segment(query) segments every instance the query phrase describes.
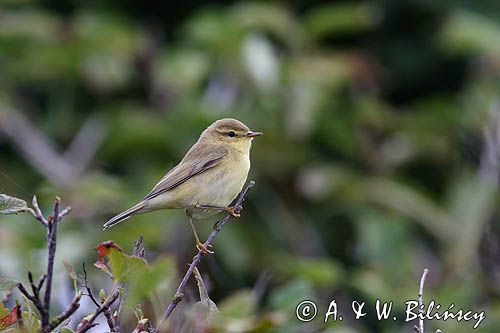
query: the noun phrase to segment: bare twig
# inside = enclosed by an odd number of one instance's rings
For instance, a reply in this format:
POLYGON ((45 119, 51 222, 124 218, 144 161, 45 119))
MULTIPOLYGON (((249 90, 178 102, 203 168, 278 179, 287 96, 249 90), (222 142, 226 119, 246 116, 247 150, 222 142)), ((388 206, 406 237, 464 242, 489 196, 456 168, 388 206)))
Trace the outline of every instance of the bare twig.
POLYGON ((33 209, 31 210, 33 215, 46 229, 47 248, 48 256, 46 273, 41 276, 37 284, 35 284, 32 273, 28 271, 28 277, 32 293, 28 292, 22 283, 17 284, 19 291, 28 299, 32 302, 40 314, 41 326, 41 332, 46 333, 50 332, 58 325, 74 313, 79 308, 79 301, 81 296, 77 295, 68 308, 50 323, 50 300, 51 296, 53 272, 56 248, 57 234, 57 227, 62 218, 72 210, 69 206, 62 211, 60 209, 60 198, 56 197, 54 202, 53 215, 45 219, 39 207, 36 196, 34 196, 32 201, 33 209), (41 298, 41 289, 45 286, 43 302, 41 298))
POLYGON ((69 206, 65 208, 60 212, 59 217, 59 219, 61 219, 67 215, 72 211, 72 208, 69 206))
MULTIPOLYGON (((47 273, 47 279, 45 288, 44 301, 44 305, 45 311, 48 315, 50 312, 50 303, 52 283, 54 262, 55 258, 57 235, 57 230, 58 224, 60 220, 60 198, 56 197, 55 199, 52 218, 48 220, 47 236, 48 248, 47 273)), ((42 322, 42 326, 45 327, 48 325, 48 317, 46 322, 42 322)))
POLYGON ((83 263, 83 267, 84 279, 84 288, 86 289, 87 293, 87 295, 96 306, 99 307, 100 305, 100 303, 98 302, 93 294, 92 290, 89 285, 88 283, 88 279, 85 263, 83 263))
POLYGON ((28 299, 31 301, 40 314, 41 317, 45 316, 44 308, 39 298, 36 297, 30 294, 26 289, 22 283, 19 283, 17 287, 18 287, 19 291, 28 299))
MULTIPOLYGON (((88 280, 87 272, 85 267, 85 263, 83 263, 84 283, 83 287, 87 290, 87 295, 96 306, 97 308, 101 307, 101 305, 97 300, 94 295, 92 290, 89 285, 88 280)), ((111 314, 109 307, 103 309, 103 314, 105 315, 108 325, 110 329, 110 332, 119 332, 118 328, 118 324, 111 314)))
POLYGON ((80 304, 79 304, 81 297, 82 293, 78 292, 71 303, 67 309, 54 319, 51 321, 48 327, 48 332, 52 331, 52 330, 58 326, 71 316, 79 308, 80 304))
POLYGON ((423 306, 423 292, 426 278, 429 271, 427 268, 425 268, 420 281, 419 294, 419 314, 420 312, 419 321, 419 333, 424 333, 424 328, 423 311, 424 313, 423 306))
POLYGON ((99 315, 105 311, 109 310, 111 305, 118 299, 119 293, 118 291, 115 291, 107 301, 106 301, 102 304, 100 306, 95 312, 89 319, 84 319, 78 326, 76 333, 82 333, 86 332, 93 327, 96 326, 95 320, 99 315))
MULTIPOLYGON (((193 259, 188 269, 180 283, 174 296, 167 308, 158 326, 160 328, 167 319, 168 319, 172 312, 180 301, 182 301, 184 289, 188 281, 194 270, 200 261, 202 256, 201 252, 199 252, 193 259)), ((217 235, 232 217, 233 216, 229 214, 221 220, 216 223, 215 224, 211 233, 208 238, 204 244, 207 248, 211 244, 217 235)), ((255 183, 254 181, 250 181, 246 188, 240 193, 234 205, 237 213, 242 210, 241 206, 246 198, 250 190, 254 187, 255 183)))
POLYGON ((143 241, 143 236, 139 236, 137 240, 135 241, 133 250, 132 254, 135 256, 137 256, 143 258, 145 257, 145 249, 142 245, 143 241))
POLYGON ((32 204, 33 208, 34 216, 37 220, 41 222, 44 227, 47 227, 48 223, 48 222, 43 215, 38 205, 37 198, 34 194, 32 201, 32 204))

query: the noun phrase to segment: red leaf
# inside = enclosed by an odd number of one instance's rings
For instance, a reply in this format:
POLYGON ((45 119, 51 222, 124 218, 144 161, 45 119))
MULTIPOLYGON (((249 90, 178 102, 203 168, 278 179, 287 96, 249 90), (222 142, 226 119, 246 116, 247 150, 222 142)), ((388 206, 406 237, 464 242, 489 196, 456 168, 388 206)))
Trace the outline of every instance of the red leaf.
POLYGON ((99 261, 101 261, 108 255, 109 251, 110 248, 114 248, 123 253, 124 252, 122 248, 118 245, 112 241, 107 241, 100 243, 96 248, 96 250, 98 254, 99 261))
POLYGON ((19 304, 18 306, 16 306, 12 309, 11 313, 4 317, 0 319, 0 328, 5 328, 16 323, 18 319, 18 313, 20 308, 19 304))

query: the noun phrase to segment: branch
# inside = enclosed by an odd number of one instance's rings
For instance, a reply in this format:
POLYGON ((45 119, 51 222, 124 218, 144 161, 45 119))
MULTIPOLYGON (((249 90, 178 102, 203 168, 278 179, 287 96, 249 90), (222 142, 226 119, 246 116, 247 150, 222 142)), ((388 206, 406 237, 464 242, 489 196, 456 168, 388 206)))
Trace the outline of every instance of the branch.
POLYGON ((39 298, 35 297, 35 296, 30 294, 26 289, 22 283, 19 283, 17 287, 18 287, 19 291, 28 299, 30 300, 39 312, 41 317, 43 318, 45 315, 44 308, 39 298))
POLYGON ((31 211, 33 215, 46 229, 46 235, 48 256, 46 273, 41 276, 37 284, 35 284, 32 273, 28 271, 28 277, 32 292, 31 295, 21 282, 17 287, 22 294, 33 303, 40 314, 41 327, 40 331, 44 333, 48 333, 70 316, 78 309, 81 296, 77 294, 75 298, 68 308, 50 323, 50 301, 51 295, 54 264, 56 248, 57 234, 57 228, 60 221, 71 211, 71 206, 60 211, 60 198, 56 197, 54 202, 53 215, 45 218, 38 205, 36 196, 33 196, 32 204, 33 208, 31 211), (41 291, 45 284, 43 303, 41 297, 41 291))
MULTIPOLYGON (((47 279, 45 288, 44 301, 44 305, 45 311, 48 315, 50 312, 50 303, 52 283, 54 262, 55 256, 57 236, 57 230, 58 224, 60 220, 60 198, 56 197, 55 199, 52 218, 49 217, 48 221, 47 236, 48 248, 47 273, 47 279)), ((46 318, 46 322, 42 322, 42 326, 45 328, 48 324, 48 318, 46 318)))
MULTIPOLYGON (((87 291, 87 295, 95 305, 96 305, 98 309, 101 305, 96 299, 89 285, 88 280, 87 272, 85 267, 85 263, 83 263, 84 281, 84 287, 87 291)), ((110 329, 110 332, 119 332, 117 323, 113 318, 110 311, 109 307, 103 310, 103 312, 106 318, 108 325, 110 329)), ((121 292, 120 295, 121 297, 121 292)))
MULTIPOLYGON (((202 256, 201 252, 199 252, 193 259, 188 269, 180 283, 174 296, 167 308, 161 320, 158 325, 158 330, 162 325, 169 317, 179 302, 181 302, 183 297, 183 292, 186 285, 188 281, 194 270, 200 261, 202 256)), ((214 224, 213 229, 207 240, 204 244, 207 248, 211 244, 217 235, 233 216, 229 214, 219 221, 214 224)), ((250 181, 246 188, 240 193, 234 205, 236 208, 238 214, 242 208, 241 206, 245 200, 250 190, 254 187, 255 183, 254 181, 250 181)))
POLYGON ((423 292, 426 278, 429 271, 427 268, 425 268, 420 281, 419 294, 419 311, 420 315, 419 318, 419 323, 418 332, 420 333, 424 333, 423 307, 423 292))
POLYGON ((85 267, 85 263, 83 263, 84 282, 84 287, 87 291, 87 295, 96 306, 99 307, 100 305, 99 303, 94 296, 92 290, 89 285, 88 283, 88 279, 87 272, 85 267))
POLYGON ((111 305, 118 299, 119 293, 118 291, 115 291, 107 301, 103 303, 89 319, 84 319, 78 326, 76 333, 82 333, 86 332, 93 327, 97 325, 98 324, 94 323, 95 319, 102 313, 106 311, 109 311, 111 305))
POLYGON ((68 308, 57 317, 51 321, 48 327, 48 332, 52 332, 51 331, 62 323, 74 313, 76 312, 80 305, 79 302, 81 298, 81 292, 78 292, 68 308))
POLYGON ((37 198, 34 194, 32 201, 33 210, 34 214, 33 215, 37 220, 41 222, 44 227, 46 227, 48 226, 48 222, 43 215, 38 205, 37 198))

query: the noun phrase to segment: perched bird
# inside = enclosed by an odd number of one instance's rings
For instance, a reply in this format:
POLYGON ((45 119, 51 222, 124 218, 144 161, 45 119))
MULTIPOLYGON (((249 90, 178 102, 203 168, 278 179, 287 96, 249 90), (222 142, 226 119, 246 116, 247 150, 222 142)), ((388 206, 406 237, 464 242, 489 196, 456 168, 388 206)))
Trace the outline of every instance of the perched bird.
POLYGON ((200 241, 193 223, 193 219, 204 218, 222 211, 225 211, 234 216, 239 217, 234 208, 229 206, 244 186, 250 167, 250 151, 253 138, 263 133, 251 131, 244 123, 234 119, 227 118, 216 121, 203 131, 198 140, 189 150, 179 164, 167 173, 144 198, 141 202, 112 218, 104 224, 104 230, 109 228, 127 219, 133 215, 140 214, 161 209, 184 209, 189 221, 196 240, 196 247, 202 254, 213 253, 200 241))

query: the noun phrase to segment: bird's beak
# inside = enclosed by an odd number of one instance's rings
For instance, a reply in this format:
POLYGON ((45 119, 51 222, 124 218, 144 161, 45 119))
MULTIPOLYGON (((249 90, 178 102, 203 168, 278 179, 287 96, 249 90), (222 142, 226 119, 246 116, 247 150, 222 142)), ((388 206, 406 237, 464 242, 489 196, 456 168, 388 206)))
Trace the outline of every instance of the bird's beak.
POLYGON ((246 133, 246 136, 249 137, 255 137, 263 135, 263 133, 262 132, 258 132, 250 131, 246 133))

